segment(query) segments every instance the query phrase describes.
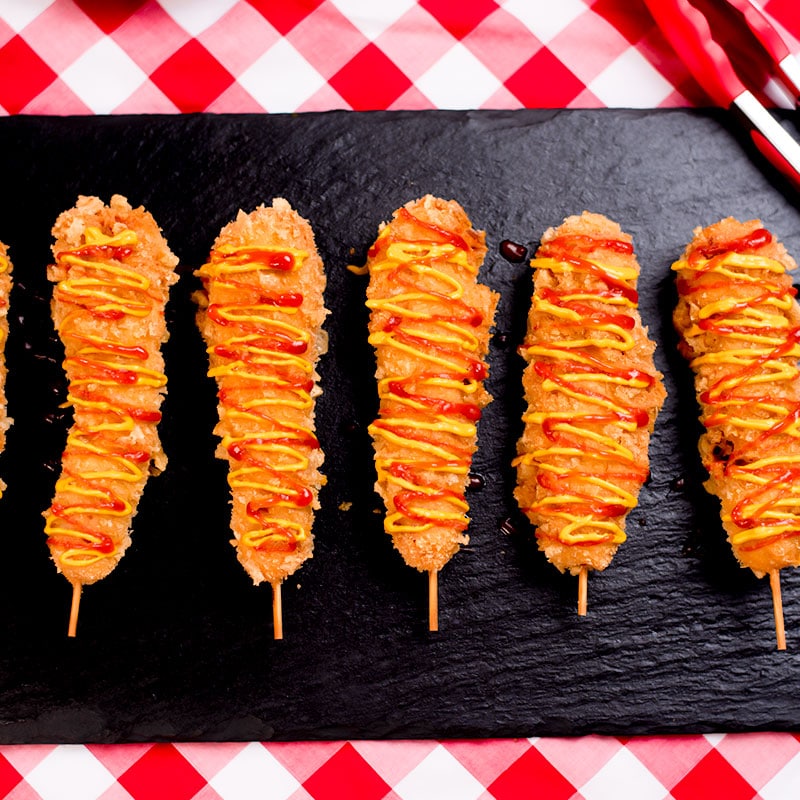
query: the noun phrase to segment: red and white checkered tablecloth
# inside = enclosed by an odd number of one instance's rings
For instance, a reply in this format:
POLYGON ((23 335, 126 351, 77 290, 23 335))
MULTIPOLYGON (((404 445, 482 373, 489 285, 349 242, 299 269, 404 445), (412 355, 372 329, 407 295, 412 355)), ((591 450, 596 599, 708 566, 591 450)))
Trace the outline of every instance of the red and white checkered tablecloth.
MULTIPOLYGON (((708 101, 655 28, 641 0, 121 0, 0 0, 0 114, 72 114, 226 112, 295 112, 335 109, 379 109, 693 106, 708 101)), ((104 800, 292 798, 433 799, 524 798, 606 800, 698 800, 707 798, 783 800, 800 794, 800 736, 785 733, 719 734, 673 737, 599 737, 466 741, 396 741, 119 745, 23 745, 0 747, 0 795, 18 800, 104 800)), ((796 54, 800 52, 800 7, 797 0, 768 0, 762 5, 780 27, 796 54)))
MULTIPOLYGON (((704 96, 654 26, 642 0, 301 0, 17 0, 0 0, 0 110, 9 114, 26 113, 65 114, 215 112, 287 112, 338 109, 516 108, 523 107, 657 107, 694 105, 704 102, 704 96)), ((799 51, 800 17, 796 0, 766 0, 765 9, 780 23, 795 52, 799 51)))
POLYGON ((793 800, 800 786, 800 742, 795 735, 753 734, 631 738, 598 737, 465 741, 373 741, 270 743, 19 746, 4 747, 0 756, 0 793, 15 800, 131 800, 350 800, 582 800, 709 800, 720 798, 727 800, 793 800))

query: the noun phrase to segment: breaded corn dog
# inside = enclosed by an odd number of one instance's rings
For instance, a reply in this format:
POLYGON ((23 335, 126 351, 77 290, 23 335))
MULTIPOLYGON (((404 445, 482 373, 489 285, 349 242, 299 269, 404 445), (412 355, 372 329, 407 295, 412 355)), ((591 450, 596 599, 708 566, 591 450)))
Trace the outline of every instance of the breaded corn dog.
POLYGON ((318 358, 327 348, 327 336, 321 328, 327 313, 323 300, 326 278, 310 225, 280 197, 269 207, 261 206, 249 215, 242 212, 220 232, 207 263, 195 273, 203 280, 204 290, 197 295, 199 309, 196 320, 207 345, 210 362, 209 376, 217 379, 220 420, 214 431, 221 439, 216 456, 229 462, 229 482, 233 499, 231 523, 238 559, 256 584, 266 580, 273 586, 275 638, 282 638, 280 583, 312 556, 314 510, 319 507, 318 493, 324 479, 319 470, 324 457, 314 431, 315 399, 320 393, 316 368, 318 358))
POLYGON ((149 474, 163 471, 167 462, 156 430, 166 386, 161 345, 167 338, 164 311, 171 285, 176 281, 177 258, 171 253, 153 217, 142 208, 132 209, 125 198, 115 194, 107 207, 97 197, 80 197, 75 207, 61 214, 53 227, 55 263, 48 269, 48 277, 54 284, 51 315, 65 348, 64 366, 69 384, 67 400, 75 415, 62 458, 62 470, 50 508, 44 513, 49 547, 56 566, 74 587, 69 632, 74 637, 81 586, 99 581, 113 570, 130 544, 130 526, 149 474))
POLYGON ((586 577, 589 570, 605 570, 625 537, 625 519, 638 502, 638 493, 649 472, 648 445, 655 420, 665 396, 661 375, 653 364, 654 345, 639 317, 636 287, 639 271, 630 236, 602 215, 585 213, 567 218, 562 225, 545 233, 532 265, 535 270, 534 291, 526 341, 521 351, 528 362, 522 380, 528 407, 523 434, 518 443, 516 500, 536 528, 539 547, 559 570, 579 575, 579 614, 586 612, 586 577))
POLYGON ((482 384, 487 375, 486 356, 498 295, 476 281, 486 251, 483 232, 473 230, 467 215, 458 203, 426 196, 397 210, 392 221, 383 225, 368 257, 369 280, 367 305, 371 310, 368 340, 376 347, 379 417, 369 428, 374 442, 377 476, 376 489, 386 503, 385 529, 408 565, 430 574, 431 630, 437 627, 436 575, 467 540, 468 506, 465 497, 472 457, 477 447, 477 423, 490 397, 482 384))
MULTIPOLYGON (((9 331, 8 317, 9 299, 13 283, 12 274, 13 269, 6 245, 0 242, 0 453, 5 449, 6 439, 6 432, 13 422, 7 413, 7 400, 5 391, 7 376, 5 349, 9 331)), ((0 479, 0 498, 7 485, 0 479)))
POLYGON ((720 499, 723 524, 736 559, 760 577, 770 573, 774 597, 779 649, 785 647, 778 577, 780 568, 800 565, 800 312, 789 272, 797 264, 758 219, 742 223, 730 217, 703 229, 698 228, 680 260, 675 263, 679 299, 673 319, 681 338, 680 350, 692 366, 705 431, 698 442, 702 461, 709 474, 705 488, 720 499))

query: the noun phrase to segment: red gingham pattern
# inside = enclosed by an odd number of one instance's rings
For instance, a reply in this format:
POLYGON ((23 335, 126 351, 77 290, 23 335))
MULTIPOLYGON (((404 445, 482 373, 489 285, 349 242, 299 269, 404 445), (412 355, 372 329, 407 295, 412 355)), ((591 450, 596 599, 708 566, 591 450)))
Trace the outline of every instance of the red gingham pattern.
MULTIPOLYGON (((25 0, 0 0, 0 114, 167 113, 198 111, 229 112, 287 112, 338 109, 517 108, 522 107, 665 107, 704 103, 704 95, 654 26, 642 0, 412 0, 375 3, 368 0, 208 0, 198 4, 179 0, 25 0)), ((782 28, 795 52, 800 52, 800 13, 795 0, 768 0, 764 6, 782 28)))
MULTIPOLYGON (((57 114, 312 111, 334 109, 517 108, 524 107, 660 107, 700 105, 708 101, 653 24, 641 0, 163 0, 0 0, 0 114, 57 114)), ((534 797, 546 800, 705 800, 709 798, 779 800, 797 797, 800 785, 800 741, 792 734, 760 733, 733 735, 720 734, 665 737, 598 737, 465 741, 335 742, 0 746, 0 796, 16 800, 80 798, 84 800, 241 800, 263 796, 275 800, 359 798, 499 800, 534 797)), ((767 0, 763 4, 787 38, 794 53, 800 53, 800 13, 797 0, 767 0)))
POLYGON ((3 747, 0 756, 0 793, 11 800, 63 800, 70 797, 103 800, 238 800, 267 797, 271 800, 384 800, 426 800, 430 798, 458 798, 462 800, 515 800, 532 797, 548 800, 753 800, 785 800, 796 797, 800 779, 800 743, 794 735, 767 733, 730 735, 619 738, 590 736, 573 739, 554 738, 475 741, 441 741, 173 744, 99 746, 61 745, 22 745, 3 747))

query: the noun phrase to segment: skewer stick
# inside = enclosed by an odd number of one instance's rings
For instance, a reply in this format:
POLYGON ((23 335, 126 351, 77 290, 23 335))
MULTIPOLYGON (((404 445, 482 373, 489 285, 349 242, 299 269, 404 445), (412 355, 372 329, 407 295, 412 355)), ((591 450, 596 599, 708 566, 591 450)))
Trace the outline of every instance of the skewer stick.
POLYGON ((72 583, 73 590, 68 628, 68 637, 76 637, 78 616, 82 589, 82 584, 78 582, 72 583))
POLYGON ((273 596, 273 622, 274 640, 283 640, 282 606, 281 587, 281 582, 276 582, 272 584, 273 596))
POLYGON ((780 581, 780 569, 774 569, 769 572, 770 578, 770 585, 772 594, 776 633, 777 645, 778 650, 786 650, 786 643, 784 622, 780 581))
POLYGON ((429 631, 438 631, 438 570, 429 570, 429 631))
POLYGON ((588 570, 586 566, 582 566, 578 574, 578 608, 577 612, 579 616, 585 616, 587 612, 588 580, 588 570))

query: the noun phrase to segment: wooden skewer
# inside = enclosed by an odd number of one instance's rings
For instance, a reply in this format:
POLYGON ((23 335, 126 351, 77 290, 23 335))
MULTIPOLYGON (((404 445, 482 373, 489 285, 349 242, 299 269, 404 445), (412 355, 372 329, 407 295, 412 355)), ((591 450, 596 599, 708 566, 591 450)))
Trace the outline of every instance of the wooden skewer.
POLYGON ((578 574, 578 608, 577 612, 579 616, 585 616, 587 612, 588 580, 588 570, 586 566, 582 566, 578 574))
POLYGON ((429 570, 429 631, 438 631, 438 570, 429 570))
POLYGON ((780 582, 780 573, 779 569, 774 569, 769 572, 770 578, 770 584, 772 595, 776 634, 777 644, 777 650, 786 650, 786 643, 782 601, 780 582))
POLYGON ((82 588, 82 584, 77 582, 72 584, 73 590, 68 628, 68 637, 76 637, 77 625, 82 588))
POLYGON ((272 584, 273 596, 273 622, 274 640, 283 640, 282 606, 281 587, 281 582, 276 582, 272 584))

